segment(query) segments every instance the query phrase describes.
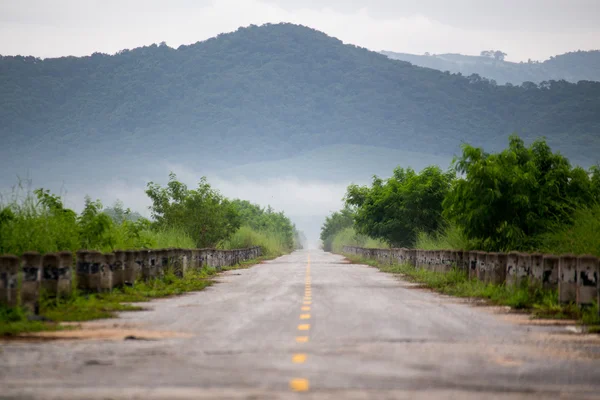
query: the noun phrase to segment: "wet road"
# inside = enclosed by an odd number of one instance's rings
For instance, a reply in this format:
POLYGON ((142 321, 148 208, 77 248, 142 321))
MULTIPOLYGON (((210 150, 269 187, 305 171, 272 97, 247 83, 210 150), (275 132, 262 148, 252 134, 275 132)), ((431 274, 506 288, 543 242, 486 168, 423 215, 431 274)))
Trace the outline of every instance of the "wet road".
POLYGON ((568 335, 564 327, 533 326, 521 323, 523 319, 429 292, 370 267, 345 263, 342 257, 318 251, 300 251, 248 269, 228 272, 219 277, 220 283, 200 292, 149 303, 150 311, 123 313, 120 319, 99 322, 113 330, 136 329, 140 338, 153 338, 152 333, 163 332, 161 340, 102 340, 57 341, 42 343, 2 343, 0 351, 0 398, 113 399, 127 398, 154 399, 251 398, 255 399, 320 398, 334 399, 509 398, 600 398, 600 350, 598 337, 568 335))

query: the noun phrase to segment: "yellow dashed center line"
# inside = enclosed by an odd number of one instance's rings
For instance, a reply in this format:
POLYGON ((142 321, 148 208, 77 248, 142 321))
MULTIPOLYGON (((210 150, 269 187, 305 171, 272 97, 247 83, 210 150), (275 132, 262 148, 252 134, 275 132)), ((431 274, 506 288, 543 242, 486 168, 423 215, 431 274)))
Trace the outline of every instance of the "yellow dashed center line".
POLYGON ((308 380, 304 379, 294 379, 290 381, 290 386, 291 390, 298 392, 308 391, 309 387, 309 384, 308 380))
POLYGON ((292 358, 292 362, 295 363, 300 364, 298 363, 303 363, 305 362, 307 357, 306 354, 294 354, 292 358))
MULTIPOLYGON (((311 319, 311 313, 310 315, 312 300, 311 280, 310 271, 310 253, 307 260, 305 284, 305 289, 303 301, 303 305, 300 309, 304 312, 298 317, 302 320, 307 320, 311 319)), ((290 380, 289 385, 291 390, 297 392, 304 392, 309 390, 309 380, 302 378, 295 378, 290 380)), ((304 364, 308 356, 304 353, 297 353, 292 355, 292 362, 295 364, 304 364)), ((296 336, 296 343, 307 343, 309 340, 309 336, 296 336)), ((297 328, 300 331, 310 331, 310 324, 299 324, 297 328)))

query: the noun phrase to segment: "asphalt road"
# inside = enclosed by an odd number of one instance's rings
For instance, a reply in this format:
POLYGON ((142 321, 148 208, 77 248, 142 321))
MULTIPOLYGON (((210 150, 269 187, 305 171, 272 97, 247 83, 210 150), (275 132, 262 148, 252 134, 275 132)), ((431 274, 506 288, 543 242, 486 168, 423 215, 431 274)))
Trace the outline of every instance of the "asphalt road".
POLYGON ((0 345, 0 398, 113 399, 127 398, 154 399, 250 398, 255 399, 317 398, 338 399, 403 399, 560 398, 571 399, 600 398, 600 349, 598 337, 570 334, 564 326, 528 325, 525 318, 432 293, 368 266, 347 264, 342 257, 317 251, 300 251, 248 269, 228 272, 219 277, 220 283, 200 292, 149 303, 149 311, 123 313, 120 319, 99 322, 95 326, 113 333, 101 339, 6 343, 0 345), (122 340, 134 331, 138 340, 122 340))

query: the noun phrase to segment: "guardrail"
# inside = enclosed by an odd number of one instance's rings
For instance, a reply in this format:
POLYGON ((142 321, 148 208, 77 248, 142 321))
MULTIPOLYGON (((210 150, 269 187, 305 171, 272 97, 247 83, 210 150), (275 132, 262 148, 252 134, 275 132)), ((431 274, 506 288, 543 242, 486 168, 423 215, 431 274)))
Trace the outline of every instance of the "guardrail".
POLYGON ((74 255, 70 252, 53 253, 41 255, 35 252, 26 252, 20 257, 9 255, 0 255, 0 302, 10 307, 20 305, 32 312, 37 313, 40 294, 42 290, 51 296, 65 296, 71 293, 74 286, 83 291, 90 292, 103 292, 127 285, 133 285, 138 279, 149 280, 162 276, 169 267, 176 275, 183 277, 187 270, 199 270, 206 267, 214 267, 218 270, 226 266, 232 266, 244 261, 255 259, 262 255, 260 246, 244 249, 227 250, 207 249, 177 249, 139 250, 117 251, 105 254, 95 251, 80 250, 74 255))
POLYGON ((427 250, 399 248, 389 249, 372 249, 350 246, 344 246, 343 251, 347 254, 355 255, 385 263, 407 263, 419 268, 423 268, 440 272, 446 272, 456 267, 468 274, 469 278, 496 284, 516 285, 526 281, 531 285, 537 285, 549 290, 558 290, 559 299, 561 303, 576 303, 580 305, 587 305, 600 300, 599 284, 600 260, 595 256, 555 255, 535 253, 534 254, 517 252, 499 253, 477 251, 427 250))

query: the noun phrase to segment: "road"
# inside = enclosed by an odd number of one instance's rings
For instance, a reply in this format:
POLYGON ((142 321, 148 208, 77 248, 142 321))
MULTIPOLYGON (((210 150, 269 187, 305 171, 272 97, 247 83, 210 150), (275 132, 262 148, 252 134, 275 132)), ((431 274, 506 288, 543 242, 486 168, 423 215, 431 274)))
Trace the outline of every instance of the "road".
POLYGON ((170 399, 241 398, 264 399, 311 398, 320 399, 439 399, 600 398, 600 349, 598 337, 568 334, 564 326, 547 326, 522 323, 528 319, 433 293, 369 266, 348 264, 342 257, 314 250, 296 252, 245 270, 230 271, 220 276, 219 283, 201 292, 150 302, 148 311, 123 313, 120 319, 96 322, 106 335, 94 340, 58 340, 47 342, 11 342, 2 344, 0 351, 0 398, 170 399), (135 331, 137 340, 122 340, 135 331))

